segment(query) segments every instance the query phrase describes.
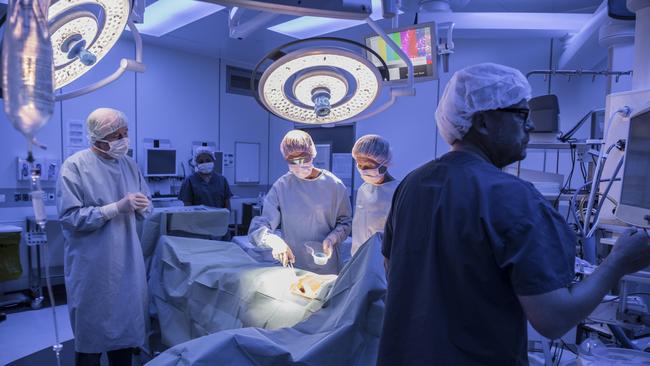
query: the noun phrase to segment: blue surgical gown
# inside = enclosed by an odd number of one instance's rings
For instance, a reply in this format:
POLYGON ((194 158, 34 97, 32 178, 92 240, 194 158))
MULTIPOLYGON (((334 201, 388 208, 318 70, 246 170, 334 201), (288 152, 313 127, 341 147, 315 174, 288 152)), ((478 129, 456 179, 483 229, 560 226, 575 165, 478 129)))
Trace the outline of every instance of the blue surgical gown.
POLYGON ((409 174, 396 191, 386 227, 382 252, 389 261, 386 307, 379 356, 379 365, 527 365, 527 327, 526 318, 517 296, 543 294, 569 285, 573 279, 576 237, 563 219, 532 185, 502 171, 476 155, 465 152, 450 152, 439 159, 428 163, 409 174))
POLYGON ((147 319, 147 289, 144 260, 135 221, 148 215, 152 208, 151 203, 147 209, 116 216, 108 220, 101 214, 100 207, 122 199, 126 194, 140 192, 149 197, 149 189, 135 162, 128 156, 117 159, 106 159, 87 149, 70 156, 63 164, 57 184, 57 208, 65 240, 64 246, 65 258, 65 281, 71 325, 75 338, 75 348, 77 352, 96 353, 123 348, 142 347, 145 343, 147 319))
POLYGON ((179 200, 183 201, 186 206, 195 205, 202 205, 220 208, 225 208, 225 202, 233 196, 226 178, 219 174, 213 172, 210 178, 207 182, 203 180, 199 173, 195 173, 185 179, 182 184, 179 196, 179 200))
POLYGON ((400 182, 395 180, 378 185, 375 185, 364 182, 357 192, 356 199, 355 211, 352 224, 352 242, 351 255, 353 256, 364 243, 377 232, 383 233, 386 221, 391 205, 393 194, 400 182))
POLYGON ((317 178, 309 180, 301 179, 290 173, 286 173, 275 182, 267 194, 264 202, 262 215, 254 218, 251 223, 249 230, 249 238, 255 245, 262 245, 264 237, 281 227, 282 237, 291 249, 295 257, 295 267, 321 274, 337 274, 342 267, 340 244, 347 238, 351 231, 351 204, 345 185, 337 177, 327 170, 323 170, 317 178), (322 251, 322 242, 327 236, 335 240, 334 253, 329 260, 326 265, 317 265, 305 244, 311 243, 314 249, 322 251))

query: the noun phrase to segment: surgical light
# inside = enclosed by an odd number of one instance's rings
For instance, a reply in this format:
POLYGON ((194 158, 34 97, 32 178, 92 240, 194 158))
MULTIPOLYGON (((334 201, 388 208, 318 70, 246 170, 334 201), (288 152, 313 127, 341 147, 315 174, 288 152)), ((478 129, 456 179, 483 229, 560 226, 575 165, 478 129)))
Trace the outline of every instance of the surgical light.
POLYGON ((79 90, 65 94, 57 95, 57 100, 69 99, 95 90, 115 80, 127 70, 143 72, 144 66, 141 61, 142 47, 140 36, 130 19, 131 7, 131 0, 60 0, 55 2, 49 7, 48 16, 50 35, 53 49, 54 69, 54 88, 59 89, 69 84, 89 71, 97 62, 101 61, 116 43, 127 25, 132 29, 136 46, 136 60, 122 59, 118 70, 113 74, 96 83, 79 90))
POLYGON ((272 64, 263 74, 259 86, 259 97, 264 106, 278 116, 291 121, 305 123, 333 123, 350 119, 368 108, 375 100, 381 88, 381 77, 376 67, 365 59, 345 49, 330 47, 321 47, 317 48, 307 48, 294 51, 285 55, 272 64))
MULTIPOLYGON (((309 124, 328 124, 368 118, 381 112, 394 103, 398 96, 414 95, 412 63, 404 53, 370 17, 365 21, 400 57, 406 63, 408 70, 407 84, 390 87, 390 99, 370 112, 366 111, 376 102, 384 82, 388 80, 388 66, 384 60, 377 52, 363 44, 346 39, 331 37, 316 37, 292 41, 269 52, 256 66, 252 72, 252 76, 256 75, 262 64, 267 60, 274 61, 262 74, 256 95, 258 101, 268 110, 280 118, 294 122, 309 124), (358 52, 353 52, 349 48, 357 48, 380 62, 380 66, 375 66, 358 52), (305 43, 319 43, 317 47, 293 48, 305 43), (338 47, 321 45, 327 42, 336 42, 338 47), (340 48, 344 44, 347 48, 340 48)), ((251 90, 255 90, 255 77, 251 77, 251 90)))

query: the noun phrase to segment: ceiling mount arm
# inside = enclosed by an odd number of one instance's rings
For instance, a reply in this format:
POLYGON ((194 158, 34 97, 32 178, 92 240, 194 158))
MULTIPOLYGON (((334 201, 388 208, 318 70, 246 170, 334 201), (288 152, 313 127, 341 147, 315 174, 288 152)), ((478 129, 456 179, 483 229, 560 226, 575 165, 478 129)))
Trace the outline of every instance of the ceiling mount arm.
POLYGON ((399 95, 415 95, 414 80, 414 71, 412 62, 409 58, 404 52, 384 31, 375 21, 369 17, 365 19, 367 23, 391 48, 395 51, 406 64, 408 76, 407 77, 407 85, 404 87, 399 87, 399 89, 404 89, 407 91, 406 94, 399 93, 399 95))
POLYGON ((55 95, 55 101, 61 101, 74 98, 83 95, 90 93, 103 87, 117 80, 127 71, 142 73, 146 70, 146 67, 142 61, 143 57, 142 46, 142 38, 131 18, 128 19, 127 24, 133 35, 135 46, 136 60, 122 58, 119 66, 115 72, 105 78, 85 87, 71 91, 67 93, 55 95))

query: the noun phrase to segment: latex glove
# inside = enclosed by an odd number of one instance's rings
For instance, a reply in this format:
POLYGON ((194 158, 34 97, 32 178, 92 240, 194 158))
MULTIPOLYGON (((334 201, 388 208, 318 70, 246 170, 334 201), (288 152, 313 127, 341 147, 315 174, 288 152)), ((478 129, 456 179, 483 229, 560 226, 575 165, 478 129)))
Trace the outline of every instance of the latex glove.
POLYGON ((611 262, 622 275, 636 272, 650 265, 650 238, 647 231, 640 229, 631 229, 623 233, 616 242, 606 261, 611 262))
POLYGON ((117 208, 119 213, 129 213, 139 209, 147 207, 149 203, 147 197, 140 193, 128 193, 125 197, 118 201, 117 202, 117 208))
POLYGON ((287 243, 279 236, 275 234, 267 234, 264 239, 264 244, 271 248, 273 257, 277 260, 281 262, 284 267, 285 267, 290 263, 288 262, 295 263, 295 257, 287 243))
POLYGON ((326 238, 323 242, 322 244, 323 248, 323 251, 328 258, 332 256, 334 244, 331 240, 331 239, 326 238))

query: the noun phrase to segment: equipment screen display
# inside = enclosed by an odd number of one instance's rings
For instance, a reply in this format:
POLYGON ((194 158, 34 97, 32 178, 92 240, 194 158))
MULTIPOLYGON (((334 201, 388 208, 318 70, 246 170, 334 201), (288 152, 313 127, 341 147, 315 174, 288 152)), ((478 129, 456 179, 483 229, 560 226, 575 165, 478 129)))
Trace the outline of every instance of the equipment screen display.
POLYGON ((146 174, 149 176, 171 176, 176 175, 176 150, 158 149, 149 149, 147 152, 147 170, 146 174))
POLYGON ((638 207, 650 210, 650 110, 631 119, 629 137, 626 146, 626 158, 622 186, 621 199, 621 203, 626 205, 638 207))
MULTIPOLYGON (((434 23, 427 23, 396 31, 387 35, 400 47, 409 58, 413 64, 414 70, 414 78, 435 77, 435 65, 436 61, 434 27, 434 23)), ((406 63, 402 61, 398 54, 378 35, 366 38, 366 46, 378 53, 388 66, 389 80, 398 80, 407 78, 407 70, 406 63)), ((384 65, 371 53, 367 51, 367 57, 375 66, 380 67, 384 65)))

